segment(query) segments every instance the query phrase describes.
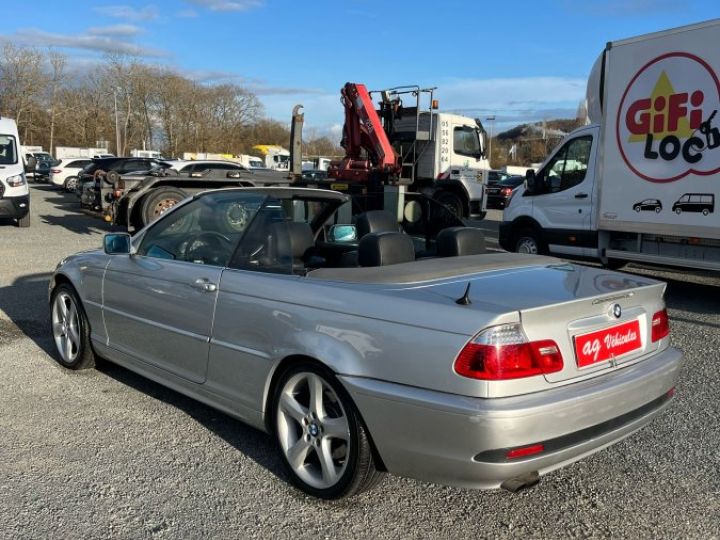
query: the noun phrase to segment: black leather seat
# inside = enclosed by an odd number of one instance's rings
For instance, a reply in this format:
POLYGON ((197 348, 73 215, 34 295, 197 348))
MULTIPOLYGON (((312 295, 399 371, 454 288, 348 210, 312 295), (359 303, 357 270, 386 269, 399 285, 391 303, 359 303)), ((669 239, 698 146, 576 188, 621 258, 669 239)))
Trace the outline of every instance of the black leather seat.
MULTIPOLYGON (((361 239, 365 236, 372 233, 387 232, 399 232, 399 226, 396 218, 394 214, 388 211, 382 210, 370 210, 356 216, 355 222, 357 238, 361 239)), ((345 253, 341 258, 341 265, 344 267, 353 267, 358 266, 358 251, 353 250, 345 253)))
POLYGON ((392 232, 399 232, 398 222, 394 214, 385 210, 370 210, 356 216, 356 223, 357 237, 361 238, 367 234, 371 233, 391 231, 392 232))
POLYGON ((453 227, 444 229, 439 233, 436 239, 436 248, 437 256, 441 257, 445 257, 482 254, 486 253, 485 238, 483 232, 478 229, 470 227, 453 227))
POLYGON ((414 261, 415 257, 414 245, 411 237, 399 232, 387 232, 369 233, 361 238, 358 249, 358 262, 360 267, 376 267, 414 261))
POLYGON ((310 225, 304 222, 280 222, 271 224, 271 234, 274 244, 275 265, 287 264, 287 259, 292 256, 292 266, 293 272, 304 269, 307 263, 312 259, 319 259, 314 257, 312 252, 315 246, 314 237, 310 225))

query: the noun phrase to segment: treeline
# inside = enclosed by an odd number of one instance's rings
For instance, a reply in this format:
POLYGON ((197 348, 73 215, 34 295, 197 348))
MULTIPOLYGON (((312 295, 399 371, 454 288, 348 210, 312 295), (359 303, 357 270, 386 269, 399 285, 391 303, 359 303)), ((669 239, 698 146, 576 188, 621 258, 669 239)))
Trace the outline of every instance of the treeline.
MULTIPOLYGON (((256 95, 236 83, 205 84, 195 81, 167 68, 146 64, 135 58, 110 54, 101 65, 81 71, 81 77, 68 69, 67 57, 56 51, 46 51, 5 44, 0 52, 0 114, 16 119, 23 145, 39 145, 52 152, 56 146, 95 147, 98 141, 107 141, 110 151, 118 155, 128 155, 131 149, 145 149, 162 150, 167 156, 181 156, 183 152, 243 153, 256 154, 251 147, 256 144, 277 144, 287 147, 289 143, 289 128, 284 123, 264 118, 262 105, 256 95), (116 145, 116 128, 120 133, 120 146, 116 145)), ((318 137, 305 142, 305 153, 311 155, 336 155, 341 151, 335 142, 326 137, 318 137)))

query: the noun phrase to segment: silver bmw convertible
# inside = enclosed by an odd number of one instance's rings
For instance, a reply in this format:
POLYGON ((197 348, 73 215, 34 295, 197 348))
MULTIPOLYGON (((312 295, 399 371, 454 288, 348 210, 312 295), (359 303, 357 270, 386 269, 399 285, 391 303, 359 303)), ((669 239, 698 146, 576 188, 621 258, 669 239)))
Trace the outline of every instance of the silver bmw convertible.
POLYGON ((293 188, 238 188, 201 193, 177 205, 133 237, 121 233, 105 235, 103 249, 75 254, 60 262, 50 284, 52 330, 60 364, 73 370, 92 367, 97 357, 107 359, 222 411, 272 435, 291 483, 310 495, 329 499, 351 496, 376 484, 385 472, 456 486, 515 490, 536 483, 540 476, 609 446, 648 424, 671 403, 682 354, 669 345, 669 325, 663 299, 664 284, 650 279, 571 264, 550 257, 486 252, 481 232, 473 228, 447 227, 431 243, 406 232, 418 220, 417 201, 409 201, 401 216, 378 210, 352 214, 348 197, 334 191, 293 188))

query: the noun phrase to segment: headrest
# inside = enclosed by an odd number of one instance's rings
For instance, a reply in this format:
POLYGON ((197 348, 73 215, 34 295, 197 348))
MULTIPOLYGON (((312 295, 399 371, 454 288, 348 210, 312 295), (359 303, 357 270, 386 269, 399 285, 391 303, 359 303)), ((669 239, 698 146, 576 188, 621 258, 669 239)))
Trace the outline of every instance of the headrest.
POLYGON ((396 217, 390 212, 383 210, 370 210, 356 216, 356 223, 357 237, 361 238, 367 234, 372 233, 389 231, 398 232, 398 223, 396 217))
POLYGON ((294 259, 301 258, 304 256, 308 249, 314 246, 314 237, 310 225, 304 222, 276 222, 271 225, 272 228, 271 233, 276 243, 276 251, 278 255, 284 255, 291 254, 294 259))
POLYGON ((437 235, 436 242, 437 256, 444 257, 482 254, 486 253, 484 233, 481 230, 470 227, 452 227, 444 229, 437 235))
POLYGON ((358 248, 358 262, 360 267, 372 267, 389 265, 414 261, 415 257, 414 245, 411 237, 405 234, 398 232, 379 232, 367 234, 361 238, 358 248))

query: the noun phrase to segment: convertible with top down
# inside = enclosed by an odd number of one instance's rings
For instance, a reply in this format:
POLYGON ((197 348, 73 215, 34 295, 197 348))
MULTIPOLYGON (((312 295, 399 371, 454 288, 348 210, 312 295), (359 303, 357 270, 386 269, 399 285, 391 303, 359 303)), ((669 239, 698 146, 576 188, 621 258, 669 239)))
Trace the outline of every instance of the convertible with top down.
POLYGON ((480 230, 457 226, 445 227, 432 240, 411 234, 423 219, 423 203, 409 199, 399 214, 373 210, 353 216, 348 196, 334 191, 293 188, 233 188, 202 193, 183 201, 135 235, 107 234, 103 249, 75 254, 60 262, 50 283, 52 330, 60 364, 73 370, 92 367, 97 355, 216 408, 272 435, 290 481, 304 492, 324 499, 350 496, 376 484, 383 472, 463 487, 516 489, 536 483, 540 475, 578 460, 624 438, 651 422, 671 403, 682 354, 670 346, 668 318, 663 299, 665 284, 651 279, 567 263, 550 257, 486 251, 480 230))

